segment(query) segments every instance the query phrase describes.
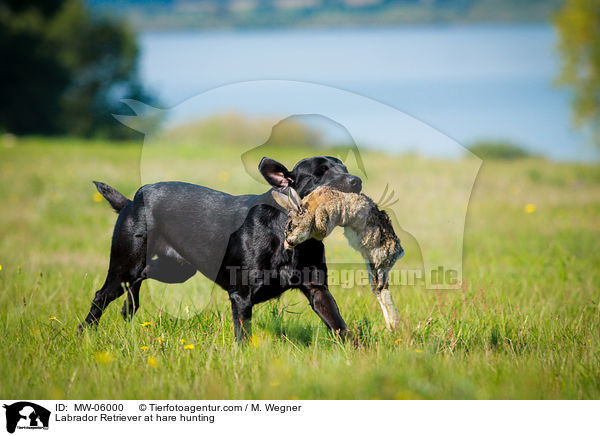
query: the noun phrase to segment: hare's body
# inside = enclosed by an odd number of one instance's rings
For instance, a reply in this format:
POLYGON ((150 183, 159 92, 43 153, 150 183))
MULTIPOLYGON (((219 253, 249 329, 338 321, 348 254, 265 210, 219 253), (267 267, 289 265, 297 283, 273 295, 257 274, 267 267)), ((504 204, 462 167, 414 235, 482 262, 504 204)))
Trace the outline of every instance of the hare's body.
POLYGON ((393 303, 388 288, 389 272, 397 260, 404 252, 394 231, 391 221, 385 211, 381 211, 373 201, 364 194, 346 193, 326 187, 319 187, 303 199, 297 210, 290 210, 290 218, 286 231, 285 239, 288 247, 293 247, 311 238, 322 240, 330 234, 336 226, 344 227, 344 234, 353 248, 360 252, 367 264, 373 291, 381 305, 388 327, 392 329, 397 328, 399 321, 399 315, 393 303))

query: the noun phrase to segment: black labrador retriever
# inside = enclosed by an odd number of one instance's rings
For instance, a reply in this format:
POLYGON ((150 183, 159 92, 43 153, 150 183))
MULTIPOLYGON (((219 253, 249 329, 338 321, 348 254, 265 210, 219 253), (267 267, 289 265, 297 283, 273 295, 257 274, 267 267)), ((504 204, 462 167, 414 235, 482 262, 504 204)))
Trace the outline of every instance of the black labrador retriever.
MULTIPOLYGON (((163 182, 142 186, 131 201, 107 184, 94 182, 99 191, 119 214, 113 233, 109 269, 105 283, 96 293, 84 323, 96 325, 108 304, 127 291, 127 298, 121 311, 125 319, 131 318, 139 306, 139 293, 142 280, 150 278, 167 283, 182 283, 199 271, 229 293, 236 338, 240 342, 251 334, 252 306, 278 296, 290 288, 299 288, 308 299, 312 308, 330 329, 344 337, 348 332, 334 299, 328 289, 324 247, 321 241, 309 240, 291 249, 284 249, 284 230, 288 217, 288 213, 275 203, 270 191, 260 195, 247 195, 235 196, 205 187, 181 182, 163 182)), ((319 186, 327 185, 342 191, 359 193, 362 188, 362 179, 349 173, 342 161, 333 157, 313 157, 300 160, 290 172, 282 164, 270 158, 262 158, 258 169, 274 189, 285 190, 293 187, 302 198, 319 186)))

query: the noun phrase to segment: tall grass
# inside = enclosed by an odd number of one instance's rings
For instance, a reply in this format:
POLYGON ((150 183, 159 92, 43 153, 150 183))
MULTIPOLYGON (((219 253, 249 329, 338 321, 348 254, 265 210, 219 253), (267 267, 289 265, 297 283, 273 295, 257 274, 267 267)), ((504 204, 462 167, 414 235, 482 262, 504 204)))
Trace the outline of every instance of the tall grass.
MULTIPOLYGON (((143 284, 140 310, 131 324, 120 318, 120 300, 110 305, 98 328, 77 336, 75 327, 88 309, 94 291, 101 286, 107 267, 110 237, 115 216, 104 201, 97 201, 91 179, 106 181, 130 197, 140 184, 139 145, 32 138, 20 141, 13 148, 0 148, 0 265, 0 395, 4 398, 380 398, 384 399, 443 398, 600 398, 600 291, 600 172, 598 166, 554 163, 535 159, 484 162, 469 203, 465 234, 463 287, 454 291, 430 291, 414 285, 392 289, 404 323, 396 334, 386 331, 376 302, 366 286, 331 287, 343 316, 357 337, 356 344, 342 343, 328 332, 300 293, 293 290, 254 309, 254 336, 246 347, 235 346, 227 295, 198 276, 183 285, 165 287, 155 283, 143 284), (194 297, 212 292, 207 309, 197 312, 194 304, 206 305, 209 300, 194 297)), ((266 186, 231 168, 241 150, 209 146, 198 159, 189 150, 164 154, 158 149, 145 155, 145 168, 167 168, 176 178, 193 180, 234 193, 259 192, 266 186)), ((395 186, 405 186, 416 176, 422 181, 397 194, 401 201, 409 195, 426 195, 427 180, 457 162, 424 163, 421 158, 364 153, 369 168, 388 169, 399 177, 395 186), (402 180, 415 167, 420 172, 402 180)), ((326 244, 328 254, 351 263, 360 258, 334 235, 326 244)), ((418 267, 421 261, 418 240, 402 234, 407 255, 403 265, 418 267)), ((272 150, 272 155, 290 165, 297 156, 316 150, 272 150)), ((366 184, 368 193, 377 193, 386 181, 372 174, 366 184)))

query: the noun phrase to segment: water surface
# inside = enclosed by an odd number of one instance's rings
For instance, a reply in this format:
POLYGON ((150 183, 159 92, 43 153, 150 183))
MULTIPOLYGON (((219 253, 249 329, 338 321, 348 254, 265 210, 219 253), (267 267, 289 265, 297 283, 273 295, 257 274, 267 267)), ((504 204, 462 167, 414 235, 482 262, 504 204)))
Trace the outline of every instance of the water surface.
MULTIPOLYGON (((569 93, 552 85, 558 68, 558 60, 554 48, 556 36, 551 26, 544 25, 466 25, 462 26, 412 26, 397 28, 303 30, 154 32, 141 34, 141 71, 144 82, 154 90, 169 108, 199 93, 222 85, 251 80, 276 79, 307 81, 351 91, 390 105, 420 120, 465 145, 480 139, 501 139, 516 142, 534 151, 558 160, 583 160, 594 154, 585 146, 583 138, 570 126, 569 93)), ((231 108, 257 115, 269 114, 269 107, 276 105, 279 95, 265 92, 258 103, 231 108)), ((366 126, 377 126, 381 113, 361 113, 360 108, 354 108, 356 119, 363 119, 366 126)), ((393 144, 385 144, 376 127, 370 127, 369 135, 373 146, 393 148, 393 144)), ((175 121, 196 116, 190 109, 190 113, 174 112, 175 121)), ((350 112, 353 108, 339 108, 350 112)))

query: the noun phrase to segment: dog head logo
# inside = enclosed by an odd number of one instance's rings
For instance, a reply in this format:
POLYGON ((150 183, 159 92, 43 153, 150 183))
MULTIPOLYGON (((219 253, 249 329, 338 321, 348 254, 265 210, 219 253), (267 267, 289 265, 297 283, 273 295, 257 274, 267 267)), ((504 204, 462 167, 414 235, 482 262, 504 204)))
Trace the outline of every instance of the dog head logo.
MULTIPOLYGON (((248 191, 260 192, 268 187, 257 168, 262 156, 274 157, 289 166, 298 162, 293 147, 275 146, 272 138, 286 121, 296 117, 319 116, 344 129, 349 139, 337 157, 348 167, 349 172, 363 178, 363 192, 380 200, 380 206, 388 213, 396 229, 401 229, 401 239, 410 235, 418 246, 411 258, 420 258, 422 277, 426 289, 455 289, 462 280, 463 238, 467 206, 482 161, 452 139, 421 121, 397 109, 366 97, 348 91, 311 83, 277 80, 234 83, 213 89, 193 97, 167 110, 157 109, 136 101, 123 100, 135 115, 114 115, 120 122, 146 135, 140 161, 141 184, 177 179, 227 191, 226 180, 245 173, 248 191), (171 164, 158 161, 155 157, 171 150, 156 151, 161 147, 171 147, 171 141, 159 140, 157 120, 177 121, 210 119, 214 114, 251 114, 259 119, 269 120, 236 141, 242 151, 239 159, 230 159, 225 169, 199 173, 190 158, 186 168, 184 159, 175 170, 171 164), (375 153, 361 153, 374 144, 398 154, 386 160, 378 159, 375 153), (277 100, 262 106, 265 95, 277 95, 277 100), (227 174, 221 181, 219 171, 227 174)), ((208 277, 217 272, 229 241, 229 227, 233 232, 241 224, 233 221, 230 226, 220 225, 225 231, 222 243, 210 245, 211 261, 208 277)), ((343 258, 328 252, 326 261, 331 265, 344 263, 343 258)), ((196 146, 201 154, 203 143, 196 146)), ((321 154, 317 147, 314 154, 321 154)))
POLYGON ((51 412, 45 408, 34 403, 22 401, 8 405, 4 405, 6 416, 6 428, 9 433, 14 433, 16 429, 48 429, 49 425, 50 414, 51 412))

